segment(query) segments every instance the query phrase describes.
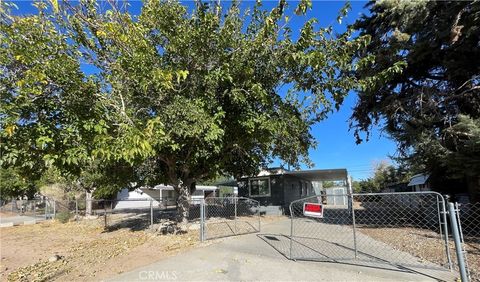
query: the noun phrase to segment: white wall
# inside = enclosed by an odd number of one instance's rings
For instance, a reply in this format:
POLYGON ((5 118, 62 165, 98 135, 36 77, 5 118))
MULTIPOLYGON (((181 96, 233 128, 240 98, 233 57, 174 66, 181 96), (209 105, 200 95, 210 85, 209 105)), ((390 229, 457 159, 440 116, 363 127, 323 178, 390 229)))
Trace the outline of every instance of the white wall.
MULTIPOLYGON (((153 200, 154 207, 158 206, 160 203, 152 198, 150 195, 144 192, 139 189, 135 189, 134 191, 130 191, 126 188, 117 193, 117 203, 114 208, 115 209, 143 208, 150 208, 150 200, 153 200)), ((153 192, 159 193, 157 190, 153 192)))

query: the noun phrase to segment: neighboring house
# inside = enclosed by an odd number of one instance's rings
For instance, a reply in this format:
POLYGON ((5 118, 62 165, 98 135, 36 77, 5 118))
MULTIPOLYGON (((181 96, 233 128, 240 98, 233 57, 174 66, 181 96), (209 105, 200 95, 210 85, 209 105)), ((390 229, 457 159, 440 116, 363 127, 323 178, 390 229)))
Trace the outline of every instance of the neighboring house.
POLYGON ((263 212, 269 214, 285 214, 288 210, 290 203, 295 200, 325 193, 328 204, 337 204, 346 205, 347 203, 345 194, 349 191, 347 187, 333 187, 325 189, 322 188, 321 182, 326 181, 343 181, 348 184, 348 174, 346 169, 309 170, 289 171, 282 168, 271 168, 260 172, 257 176, 251 177, 244 177, 238 180, 238 196, 247 197, 259 201, 263 208, 263 212))
MULTIPOLYGON (((143 208, 150 207, 150 201, 153 201, 153 206, 175 206, 176 204, 177 194, 172 186, 168 185, 157 185, 151 188, 145 187, 136 188, 134 191, 129 191, 126 187, 117 193, 115 209, 138 208, 143 208)), ((191 196, 192 203, 194 203, 208 197, 215 197, 217 194, 218 187, 214 186, 206 186, 197 185, 196 190, 191 196)))
MULTIPOLYGON (((204 199, 208 197, 216 197, 218 193, 218 186, 212 186, 196 185, 195 187, 196 189, 190 197, 193 203, 199 203, 201 199, 204 199)), ((159 190, 160 200, 175 204, 177 197, 177 193, 172 186, 168 185, 156 185, 153 189, 159 190)))
POLYGON ((390 183, 386 185, 386 187, 381 190, 382 193, 386 193, 403 192, 411 192, 413 188, 408 186, 408 182, 398 182, 396 183, 390 183))
POLYGON ((158 192, 151 189, 143 188, 137 188, 130 192, 128 188, 125 188, 117 193, 114 209, 118 209, 149 208, 150 206, 150 201, 153 201, 153 205, 157 207, 157 206, 161 205, 160 204, 158 196, 158 192), (157 197, 154 196, 157 195, 157 197))
POLYGON ((418 174, 411 177, 409 182, 408 184, 409 190, 414 192, 427 191, 432 191, 432 188, 429 179, 430 175, 429 174, 425 174, 421 173, 423 174, 418 174))

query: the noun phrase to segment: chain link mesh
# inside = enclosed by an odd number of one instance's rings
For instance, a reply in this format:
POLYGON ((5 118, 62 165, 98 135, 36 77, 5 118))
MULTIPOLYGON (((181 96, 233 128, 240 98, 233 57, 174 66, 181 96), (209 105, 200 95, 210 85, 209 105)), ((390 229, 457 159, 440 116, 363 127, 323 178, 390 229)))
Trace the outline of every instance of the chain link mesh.
POLYGON ((356 194, 350 195, 344 194, 332 196, 316 196, 292 202, 290 208, 292 222, 290 254, 291 259, 300 259, 322 261, 348 261, 353 260, 374 263, 430 268, 448 268, 450 264, 445 234, 445 204, 442 196, 435 193, 379 193, 377 194, 356 194), (305 203, 318 203, 323 205, 323 218, 306 217, 303 211, 305 203))
POLYGON ((259 232, 260 230, 260 215, 259 202, 248 198, 236 197, 209 197, 205 199, 205 209, 204 213, 205 219, 205 225, 204 229, 205 239, 210 239, 238 235, 259 232))
POLYGON ((54 214, 54 200, 46 198, 45 199, 23 200, 15 200, 2 202, 2 204, 0 207, 0 211, 3 213, 3 217, 8 221, 8 217, 13 217, 24 216, 28 220, 34 220, 39 221, 53 218, 54 214))

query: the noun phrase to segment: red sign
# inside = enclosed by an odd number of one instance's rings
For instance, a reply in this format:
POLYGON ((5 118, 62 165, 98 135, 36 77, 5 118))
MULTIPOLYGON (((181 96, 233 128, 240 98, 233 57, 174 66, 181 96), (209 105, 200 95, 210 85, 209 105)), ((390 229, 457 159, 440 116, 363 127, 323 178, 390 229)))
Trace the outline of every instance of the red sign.
POLYGON ((319 203, 304 203, 303 210, 303 214, 306 216, 318 218, 323 218, 323 205, 319 203))

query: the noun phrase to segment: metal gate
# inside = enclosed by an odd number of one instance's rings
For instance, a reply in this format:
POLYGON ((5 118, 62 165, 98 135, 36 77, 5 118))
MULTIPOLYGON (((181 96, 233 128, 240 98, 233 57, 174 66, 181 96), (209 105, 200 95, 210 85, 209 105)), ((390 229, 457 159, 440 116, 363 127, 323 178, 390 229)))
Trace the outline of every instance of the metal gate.
POLYGON ((370 264, 386 264, 425 268, 451 269, 452 265, 448 245, 448 229, 447 225, 445 201, 441 194, 430 192, 408 192, 406 193, 379 193, 334 195, 343 197, 347 201, 335 201, 340 204, 335 204, 324 196, 314 196, 292 202, 290 206, 291 220, 290 253, 290 259, 324 261, 347 262, 354 261, 370 264), (316 203, 321 213, 313 217, 304 211, 308 203, 316 203))
POLYGON ((209 197, 201 201, 200 208, 200 231, 201 241, 205 240, 238 235, 252 233, 260 232, 260 206, 258 201, 242 197, 209 197))

